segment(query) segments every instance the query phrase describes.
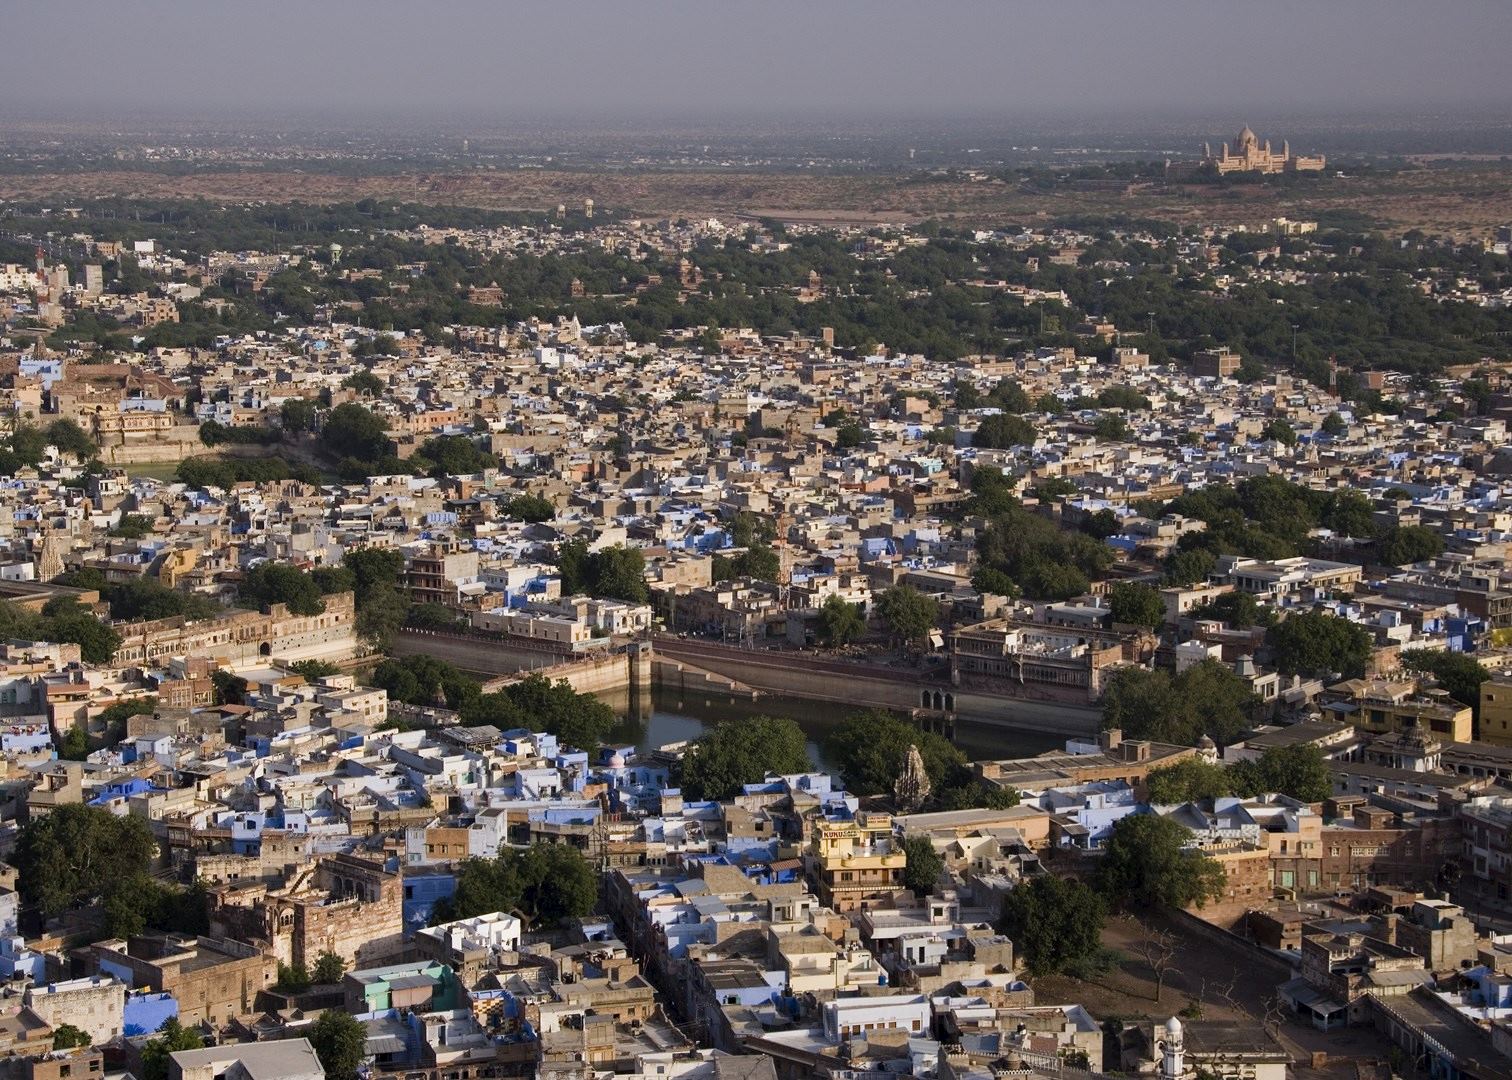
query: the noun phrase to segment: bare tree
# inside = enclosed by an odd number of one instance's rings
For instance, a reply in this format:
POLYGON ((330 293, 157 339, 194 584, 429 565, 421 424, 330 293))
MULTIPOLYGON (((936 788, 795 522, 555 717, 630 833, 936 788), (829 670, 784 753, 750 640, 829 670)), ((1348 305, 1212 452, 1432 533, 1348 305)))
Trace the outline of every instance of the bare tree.
POLYGON ((1157 1004, 1161 1002, 1164 986, 1169 974, 1180 970, 1175 963, 1176 941, 1168 931, 1146 926, 1145 935, 1137 948, 1138 953, 1150 968, 1155 980, 1155 1000, 1157 1004))

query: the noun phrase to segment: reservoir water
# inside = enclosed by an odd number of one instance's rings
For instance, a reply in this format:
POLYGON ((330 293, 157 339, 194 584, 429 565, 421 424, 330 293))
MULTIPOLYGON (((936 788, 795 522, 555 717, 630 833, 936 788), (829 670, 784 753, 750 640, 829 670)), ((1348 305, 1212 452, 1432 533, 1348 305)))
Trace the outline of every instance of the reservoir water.
MULTIPOLYGON (((830 703, 766 694, 755 700, 658 688, 652 693, 650 716, 635 717, 627 695, 600 695, 625 719, 610 738, 623 742, 632 742, 642 750, 671 742, 694 739, 710 727, 722 721, 737 721, 757 716, 778 716, 793 719, 807 735, 810 756, 817 766, 826 766, 821 747, 825 736, 844 721, 851 711, 830 703)), ((957 723, 955 744, 972 760, 1028 756, 1064 747, 1065 735, 1010 729, 989 722, 960 719, 957 723)))

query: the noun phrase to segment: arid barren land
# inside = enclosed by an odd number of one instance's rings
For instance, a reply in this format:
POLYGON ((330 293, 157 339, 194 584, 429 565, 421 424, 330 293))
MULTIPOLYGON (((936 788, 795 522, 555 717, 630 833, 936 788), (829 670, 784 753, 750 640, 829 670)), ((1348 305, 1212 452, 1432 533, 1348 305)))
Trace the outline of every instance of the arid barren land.
POLYGON ((1116 214, 1181 222, 1243 223, 1275 216, 1308 217, 1341 212, 1359 214, 1393 230, 1417 229, 1460 237, 1479 233, 1512 217, 1512 166, 1477 166, 1416 169, 1358 177, 1331 175, 1292 185, 1242 185, 1142 184, 1125 192, 1059 187, 1045 192, 998 180, 978 181, 893 174, 808 176, 701 171, 581 172, 544 170, 421 172, 375 176, 342 176, 318 172, 250 170, 173 175, 136 171, 87 171, 0 177, 0 199, 129 197, 334 202, 371 198, 504 209, 543 209, 592 197, 598 205, 649 214, 724 214, 823 223, 906 222, 935 217, 1001 223, 1047 216, 1116 214))

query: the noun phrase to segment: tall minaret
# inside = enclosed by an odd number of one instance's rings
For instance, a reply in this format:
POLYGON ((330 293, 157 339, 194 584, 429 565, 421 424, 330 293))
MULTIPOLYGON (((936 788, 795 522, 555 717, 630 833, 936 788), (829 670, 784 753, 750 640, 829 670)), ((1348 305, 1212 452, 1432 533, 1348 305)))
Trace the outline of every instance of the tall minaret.
POLYGON ((1181 1080, 1184 1069, 1184 1041, 1181 1021, 1173 1015, 1164 1025, 1164 1037, 1157 1044, 1162 1053, 1160 1074, 1161 1080, 1181 1080))

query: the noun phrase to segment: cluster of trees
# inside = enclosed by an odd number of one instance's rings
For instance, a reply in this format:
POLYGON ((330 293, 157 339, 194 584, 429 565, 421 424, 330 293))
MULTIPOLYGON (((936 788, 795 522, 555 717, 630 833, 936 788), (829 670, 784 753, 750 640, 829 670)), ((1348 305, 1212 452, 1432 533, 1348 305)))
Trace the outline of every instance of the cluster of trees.
POLYGON ((79 645, 82 658, 90 664, 108 664, 122 643, 122 636, 71 597, 55 597, 37 614, 7 601, 0 601, 0 635, 7 639, 41 640, 79 645))
POLYGON ((594 597, 616 599, 640 603, 646 602, 649 594, 644 576, 645 568, 644 553, 638 548, 614 545, 591 551, 586 540, 571 540, 563 543, 558 550, 557 565, 564 595, 586 594, 594 597))
POLYGON ((1108 604, 1114 622, 1142 627, 1153 630, 1158 628, 1165 622, 1165 607, 1162 595, 1154 588, 1141 582, 1118 582, 1109 591, 1108 604))
POLYGON ((54 421, 44 429, 26 421, 15 424, 8 433, 0 436, 0 475, 12 475, 24 467, 36 467, 46 455, 47 448, 51 446, 81 462, 93 461, 99 449, 89 435, 72 420, 67 418, 54 421))
POLYGON ((1194 620, 1218 620, 1236 629, 1248 629, 1255 626, 1269 627, 1276 622, 1276 613, 1271 607, 1260 604, 1252 594, 1236 590, 1222 594, 1209 601, 1190 610, 1187 616, 1194 620))
MULTIPOLYGON (((210 345, 218 334, 270 328, 278 315, 308 321, 319 303, 360 302, 363 324, 422 331, 429 342, 451 343, 450 325, 502 326, 531 316, 575 315, 586 325, 623 322, 635 341, 652 341, 671 328, 752 326, 764 335, 834 327, 838 347, 867 352, 878 342, 939 361, 999 349, 1006 336, 1033 346, 1073 344, 1068 327, 1089 311, 1125 326, 1143 326, 1155 311, 1155 333, 1144 343, 1157 363, 1223 342, 1247 356, 1245 377, 1257 377, 1267 363, 1292 363, 1295 323, 1295 367, 1319 385, 1328 384, 1330 355, 1349 368, 1379 366, 1404 371, 1432 371, 1508 352, 1498 333, 1512 328, 1508 312, 1420 294, 1416 274, 1430 265, 1498 287, 1507 271, 1493 256, 1425 244, 1400 246, 1350 221, 1319 235, 1320 255, 1305 241, 1283 240, 1280 264, 1317 272, 1296 283, 1258 283, 1220 297, 1212 287, 1212 273, 1255 265, 1254 239, 1234 232, 1223 240, 1216 269, 1180 263, 1176 228, 1156 222, 1142 223, 1166 237, 1163 243, 1118 239, 1100 222, 1080 222, 1097 235, 1075 267, 1050 264, 1048 245, 1021 250, 975 243, 968 235, 933 225, 928 243, 894 252, 884 261, 859 262, 839 236, 790 236, 783 252, 754 251, 747 236, 705 241, 689 254, 707 274, 697 293, 682 295, 674 265, 612 252, 483 254, 372 231, 376 221, 411 216, 385 208, 358 210, 366 201, 323 210, 287 206, 274 212, 313 244, 324 237, 344 243, 343 265, 384 270, 425 259, 429 270, 399 296, 382 280, 344 280, 332 265, 318 259, 278 272, 255 294, 239 294, 229 282, 205 282, 205 298, 226 302, 221 313, 195 303, 181 305, 181 322, 151 328, 145 345, 210 345), (1067 294, 1071 304, 1026 308, 1013 297, 959 284, 985 276, 1067 294), (847 288, 800 304, 796 293, 811 270, 847 288), (507 295, 502 307, 482 307, 467 301, 467 286, 496 283, 507 295), (620 297, 658 273, 663 283, 640 290, 631 308, 620 297), (355 221, 352 234, 324 231, 343 216, 355 221), (1103 260, 1123 262, 1128 272, 1109 280, 1103 260), (574 299, 568 285, 576 277, 589 295, 574 299)), ((205 208, 153 205, 155 238, 196 251, 218 234, 233 248, 258 235, 268 250, 279 240, 265 221, 224 230, 207 221, 205 208), (196 220, 208 225, 203 235, 170 229, 171 222, 196 220)), ((110 350, 130 348, 124 327, 108 319, 85 316, 60 329, 56 337, 98 341, 110 350)), ((112 288, 156 288, 127 257, 112 288)), ((1346 369, 1339 390, 1354 400, 1374 404, 1378 396, 1346 369)), ((130 217, 110 223, 112 235, 133 231, 130 217)))
POLYGON ((387 691, 390 699, 418 706, 437 706, 459 711, 464 724, 493 724, 503 729, 523 726, 552 734, 571 746, 590 749, 598 746, 617 724, 613 709, 593 695, 576 692, 566 680, 552 681, 535 672, 495 693, 482 694, 481 684, 447 662, 423 655, 386 659, 374 669, 371 684, 387 691))
POLYGON ((514 520, 526 522, 543 522, 551 520, 555 515, 555 509, 551 503, 541 495, 527 493, 510 498, 503 506, 504 513, 514 520))
POLYGON ((18 889, 22 902, 46 920, 80 908, 100 905, 109 935, 123 937, 141 933, 147 927, 203 933, 209 928, 205 893, 200 885, 181 888, 156 881, 148 872, 157 855, 157 845, 147 824, 135 815, 116 816, 103 809, 72 803, 31 821, 19 831, 11 861, 18 869, 18 889))
POLYGON ((320 471, 309 465, 293 464, 279 456, 252 458, 230 458, 222 459, 200 456, 184 459, 175 469, 175 479, 194 489, 218 488, 227 489, 238 483, 249 482, 262 483, 293 479, 312 484, 321 483, 320 471))
POLYGON ((1087 592, 1092 579, 1102 576, 1113 561, 1113 553, 1102 541, 1083 531, 1062 531, 1050 520, 1025 508, 1013 494, 1014 481, 994 468, 978 468, 971 477, 972 493, 967 512, 983 515, 988 522, 979 535, 977 545, 980 567, 973 584, 986 591, 1009 596, 1025 595, 1037 599, 1064 600, 1087 592))
POLYGON ((1205 853, 1184 847, 1190 835, 1181 823, 1153 814, 1134 814, 1117 821, 1105 846, 1096 877, 1092 883, 1045 873, 1019 885, 1004 898, 999 927, 1014 940, 1016 955, 1033 975, 1062 973, 1085 978, 1111 965, 1113 957, 1100 941, 1108 911, 1201 905, 1222 895, 1226 876, 1221 865, 1205 853))
POLYGON ((1421 526, 1395 526, 1383 529, 1374 517, 1370 501, 1359 491, 1347 488, 1331 492, 1318 492, 1274 475, 1249 477, 1234 486, 1216 482, 1188 492, 1151 511, 1175 513, 1205 521, 1207 529, 1183 535, 1166 565, 1166 577, 1175 584, 1190 584, 1207 578, 1220 555, 1237 554, 1262 559, 1280 559, 1309 551, 1308 533, 1323 527, 1336 535, 1374 542, 1376 559, 1386 565, 1400 565, 1432 557, 1443 550, 1443 540, 1435 531, 1421 526))
POLYGON ((220 605, 208 597, 169 588, 153 578, 141 577, 117 584, 111 584, 100 570, 86 567, 64 573, 53 579, 53 583, 79 589, 97 591, 110 608, 111 617, 116 620, 153 620, 182 616, 192 620, 209 618, 221 611, 220 605))
POLYGON ((819 609, 819 637, 823 645, 830 647, 837 647, 849 644, 861 638, 866 632, 866 621, 860 607, 845 600, 837 594, 831 594, 819 609))
POLYGON ((732 556, 716 553, 713 557, 712 578, 715 583, 740 578, 752 578, 774 583, 778 581, 780 570, 780 559, 775 549, 756 541, 742 552, 732 556))
POLYGON ((310 616, 322 614, 325 610, 322 590, 312 574, 288 564, 270 560, 259 564, 246 572, 239 586, 238 595, 242 601, 260 610, 275 604, 285 604, 292 615, 310 616))
POLYGON ((322 595, 351 591, 354 595, 356 631, 361 638, 377 648, 386 648, 399 628, 404 624, 409 607, 402 585, 405 563, 403 553, 394 550, 371 548, 344 553, 341 566, 318 568, 311 574, 322 595))
POLYGON ((255 445, 266 446, 275 444, 282 440, 282 433, 276 429, 262 426, 248 425, 225 425, 210 419, 199 426, 199 439, 207 448, 219 445, 255 445))
POLYGON ((1115 671, 1105 686, 1102 699, 1104 727, 1121 729, 1126 737, 1192 746, 1205 734, 1221 745, 1236 741, 1249 726, 1254 697, 1246 683, 1225 666, 1208 659, 1174 676, 1167 671, 1128 667, 1115 671))
POLYGON ((1303 745, 1268 749, 1258 760, 1244 760, 1229 766, 1208 763, 1197 758, 1190 758, 1169 766, 1152 770, 1145 781, 1149 802, 1162 805, 1230 796, 1250 797, 1275 792, 1308 802, 1318 802, 1332 795, 1332 784, 1326 758, 1318 747, 1303 745))
POLYGON ((738 795, 746 784, 758 783, 767 776, 808 772, 812 769, 807 750, 807 740, 800 727, 789 718, 759 716, 748 719, 724 721, 695 740, 678 767, 677 780, 686 797, 695 800, 724 800, 738 795))
POLYGON ((318 954, 314 966, 307 968, 303 963, 297 962, 291 964, 277 963, 277 989, 289 993, 302 993, 312 985, 333 985, 339 983, 346 968, 346 963, 339 955, 329 950, 325 950, 318 954))
POLYGON ((375 475, 407 474, 412 472, 411 466, 391 453, 387 419, 357 403, 347 402, 336 406, 325 416, 319 438, 319 444, 323 452, 336 463, 336 470, 343 483, 360 483, 375 475))
POLYGON ((910 746, 917 747, 931 786, 931 807, 942 811, 983 807, 1007 808, 1018 804, 1017 791, 986 784, 975 777, 962 753, 943 736, 920 729, 891 713, 874 710, 852 714, 825 737, 822 746, 825 761, 842 779, 847 790, 861 796, 890 793, 904 768, 910 746))
POLYGON ((1349 620, 1319 610, 1292 615, 1273 624, 1265 633, 1273 664, 1285 674, 1301 674, 1305 676, 1323 676, 1339 673, 1346 678, 1362 677, 1372 657, 1374 642, 1368 630, 1349 620))
POLYGON ((874 598, 874 610, 891 637, 896 641, 912 646, 917 645, 938 625, 940 614, 939 603, 935 600, 909 585, 894 585, 879 594, 874 598))
POLYGON ((1443 690, 1460 703, 1471 706, 1478 720, 1480 710, 1481 684, 1491 677, 1491 672, 1471 655, 1440 650, 1410 649, 1401 652, 1401 663, 1408 670, 1432 676, 1443 690))
POLYGON ((552 681, 539 674, 531 674, 493 694, 481 694, 462 708, 463 722, 470 724, 491 724, 504 730, 523 726, 555 735, 566 744, 585 749, 593 749, 602 743, 617 723, 611 707, 593 695, 575 691, 566 680, 552 681))
POLYGON ((356 611, 355 627, 359 636, 379 648, 385 647, 405 621, 410 606, 401 586, 404 567, 403 553, 394 550, 364 549, 347 553, 339 567, 319 567, 311 571, 268 560, 246 572, 239 587, 239 598, 257 609, 281 602, 295 615, 318 615, 325 611, 325 597, 340 592, 353 592, 356 611))
POLYGON ((437 478, 473 474, 498 467, 498 460, 493 454, 480 448, 472 438, 460 435, 444 435, 426 439, 408 461, 408 471, 437 478))
POLYGON ((591 914, 597 900, 597 874, 580 852, 570 845, 538 842, 525 849, 503 849, 495 859, 471 858, 464 860, 458 870, 454 895, 435 906, 433 924, 500 911, 516 913, 532 926, 554 925, 565 919, 591 914))

